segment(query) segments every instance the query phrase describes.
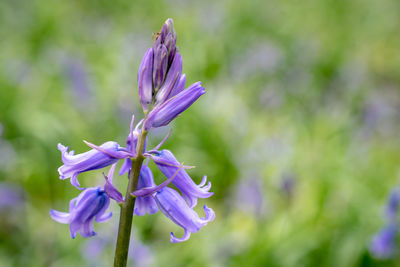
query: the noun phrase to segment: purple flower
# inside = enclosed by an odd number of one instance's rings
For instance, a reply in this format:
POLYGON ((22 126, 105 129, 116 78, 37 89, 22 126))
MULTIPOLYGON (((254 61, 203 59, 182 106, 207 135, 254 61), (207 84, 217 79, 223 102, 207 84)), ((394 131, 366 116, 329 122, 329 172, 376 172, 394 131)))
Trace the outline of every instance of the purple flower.
MULTIPOLYGON (((155 214, 158 210, 157 205, 153 197, 151 196, 147 196, 143 197, 137 197, 135 204, 134 211, 134 215, 141 216, 145 215, 147 211, 148 214, 155 214)), ((143 165, 139 176, 138 185, 138 189, 144 188, 147 187, 155 187, 156 185, 155 186, 153 175, 150 169, 147 165, 143 165)))
POLYGON ((74 151, 68 152, 68 147, 63 146, 62 144, 58 144, 58 148, 62 154, 62 160, 64 164, 58 170, 60 175, 60 179, 64 179, 71 178, 71 184, 81 190, 80 185, 77 179, 77 177, 80 173, 92 170, 99 169, 103 168, 115 163, 120 159, 129 157, 130 153, 125 149, 121 147, 115 142, 110 141, 103 144, 99 147, 93 145, 89 143, 86 143, 95 148, 87 152, 78 155, 74 155, 74 151))
POLYGON ((389 220, 394 220, 396 219, 399 206, 400 202, 400 188, 396 188, 392 190, 387 202, 385 213, 386 212, 385 214, 389 220))
POLYGON ((265 195, 263 191, 263 184, 261 179, 257 178, 250 178, 246 179, 242 179, 236 186, 235 191, 235 195, 234 208, 248 214, 254 215, 260 218, 267 213, 267 208, 265 195))
POLYGON ((154 257, 149 247, 137 241, 137 239, 133 238, 132 242, 129 248, 128 255, 134 263, 134 266, 146 267, 147 266, 153 266, 154 262, 154 257))
POLYGON ((185 241, 189 239, 191 234, 197 232, 210 221, 214 220, 215 216, 214 211, 206 206, 204 206, 205 218, 199 218, 198 214, 194 210, 190 208, 180 194, 176 191, 170 188, 166 187, 159 191, 155 195, 155 199, 160 210, 163 213, 176 224, 184 229, 184 234, 182 238, 176 238, 172 232, 170 240, 173 243, 177 243, 185 241))
POLYGON ((199 97, 205 93, 204 87, 201 86, 201 81, 193 84, 187 89, 182 91, 178 94, 170 98, 162 104, 157 107, 150 112, 148 117, 144 123, 144 129, 148 130, 151 128, 159 127, 168 125, 169 123, 181 113, 191 106, 199 97))
POLYGON ((4 212, 4 211, 8 212, 9 210, 13 210, 17 208, 21 207, 25 200, 25 194, 22 188, 18 187, 18 186, 2 182, 0 184, 0 212, 4 212))
MULTIPOLYGON (((205 187, 206 180, 206 176, 203 177, 202 182, 198 185, 196 185, 184 169, 181 169, 176 176, 172 182, 181 192, 184 197, 188 203, 190 208, 193 208, 197 203, 197 198, 206 198, 210 197, 215 193, 209 192, 211 185, 210 181, 205 187)), ((174 156, 169 150, 162 150, 153 153, 155 154, 150 156, 164 175, 168 178, 172 177, 176 172, 179 168, 180 164, 174 156)))
POLYGON ((138 71, 138 76, 139 98, 144 111, 148 113, 148 105, 152 103, 154 97, 156 101, 154 104, 157 106, 161 104, 166 100, 177 94, 183 90, 185 85, 185 75, 181 75, 182 69, 182 59, 176 47, 176 40, 177 36, 174 29, 172 19, 168 19, 163 26, 152 47, 145 53, 138 71))
POLYGON ((61 212, 53 210, 50 210, 50 216, 56 221, 65 224, 70 224, 71 237, 75 238, 78 231, 82 237, 87 238, 96 235, 93 224, 94 220, 99 223, 104 222, 112 216, 112 212, 105 214, 105 210, 109 207, 110 200, 106 193, 99 187, 94 188, 86 188, 78 197, 71 200, 69 206, 69 213, 61 212))
POLYGON ((370 252, 375 258, 382 259, 387 259, 393 257, 397 251, 396 244, 397 226, 394 224, 390 224, 384 228, 377 234, 373 237, 372 242, 370 248, 370 252))

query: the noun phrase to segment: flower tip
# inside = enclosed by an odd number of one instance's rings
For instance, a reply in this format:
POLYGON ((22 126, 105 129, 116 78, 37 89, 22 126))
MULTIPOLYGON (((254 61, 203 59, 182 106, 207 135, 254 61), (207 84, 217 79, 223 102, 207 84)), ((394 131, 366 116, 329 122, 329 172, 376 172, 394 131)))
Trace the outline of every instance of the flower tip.
POLYGON ((69 148, 65 146, 60 143, 58 143, 57 146, 58 150, 63 153, 67 151, 68 149, 69 148))
POLYGON ((205 212, 206 217, 205 218, 206 221, 209 222, 214 220, 215 218, 215 212, 210 208, 209 208, 205 205, 204 204, 203 208, 205 212))
POLYGON ((172 231, 170 234, 170 242, 173 243, 178 243, 186 241, 190 238, 191 234, 190 232, 185 229, 184 235, 180 238, 176 238, 173 233, 172 231))

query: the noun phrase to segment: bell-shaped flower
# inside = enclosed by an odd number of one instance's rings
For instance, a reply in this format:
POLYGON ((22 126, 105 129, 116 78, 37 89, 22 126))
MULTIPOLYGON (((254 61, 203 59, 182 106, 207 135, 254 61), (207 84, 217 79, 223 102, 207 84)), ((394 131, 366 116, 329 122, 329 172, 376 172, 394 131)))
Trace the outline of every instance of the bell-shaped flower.
POLYGON ((188 203, 190 208, 196 206, 197 202, 197 198, 207 198, 212 196, 214 194, 211 192, 207 192, 211 189, 211 185, 210 181, 206 186, 206 177, 205 175, 199 185, 195 184, 191 178, 184 169, 179 170, 181 165, 174 156, 171 151, 167 150, 162 150, 160 151, 153 151, 151 155, 152 159, 163 174, 168 178, 173 177, 178 170, 180 171, 176 175, 172 182, 181 192, 184 197, 188 203))
POLYGON ((170 219, 176 224, 184 229, 184 235, 180 238, 176 238, 174 234, 171 232, 170 242, 176 243, 185 241, 189 239, 191 234, 197 232, 210 221, 214 220, 215 216, 214 211, 206 206, 204 206, 205 218, 200 218, 194 210, 190 208, 180 194, 176 191, 168 187, 164 187, 164 188, 157 192, 154 197, 158 206, 162 213, 170 219))
POLYGON ((77 179, 77 177, 80 173, 92 170, 100 169, 108 166, 115 163, 120 159, 129 157, 132 154, 124 148, 120 147, 118 143, 110 141, 105 143, 98 147, 87 142, 85 143, 94 149, 78 155, 74 155, 74 151, 68 152, 68 148, 61 144, 58 144, 58 148, 62 155, 62 161, 65 164, 58 168, 58 171, 60 175, 60 179, 64 179, 71 178, 71 184, 81 190, 80 185, 77 179))
POLYGON ((110 200, 106 193, 99 187, 94 188, 86 188, 78 197, 71 200, 69 206, 69 213, 61 212, 53 210, 50 210, 50 214, 51 218, 60 223, 66 224, 70 224, 70 229, 71 237, 75 238, 78 232, 84 238, 90 237, 96 235, 94 228, 94 220, 98 223, 104 222, 111 218, 112 213, 104 213, 109 206, 110 200))
POLYGON ((170 98, 166 101, 151 111, 148 116, 144 123, 144 129, 147 130, 154 128, 168 125, 169 123, 181 113, 191 106, 199 97, 205 93, 204 87, 201 86, 201 81, 193 84, 188 88, 182 91, 178 94, 170 98))
MULTIPOLYGON (((138 197, 136 199, 134 209, 134 215, 141 216, 145 215, 146 213, 151 214, 155 214, 158 210, 157 205, 153 197, 149 195, 150 196, 138 197)), ((157 186, 156 185, 154 181, 153 175, 150 169, 147 165, 143 165, 140 172, 137 189, 139 190, 143 188, 153 187, 157 186)))

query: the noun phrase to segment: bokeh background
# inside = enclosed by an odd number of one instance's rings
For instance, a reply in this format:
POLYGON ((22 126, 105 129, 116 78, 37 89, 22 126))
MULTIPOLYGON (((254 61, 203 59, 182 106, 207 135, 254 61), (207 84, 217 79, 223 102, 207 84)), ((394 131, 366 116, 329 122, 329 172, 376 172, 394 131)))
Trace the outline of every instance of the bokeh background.
MULTIPOLYGON (((163 147, 172 150, 180 161, 197 167, 189 173, 198 183, 206 173, 213 185, 214 197, 200 202, 196 210, 202 215, 201 206, 206 203, 216 211, 216 220, 206 226, 184 243, 171 245, 168 238, 171 230, 179 236, 184 232, 161 214, 135 218, 129 266, 191 266, 400 266, 400 258, 376 260, 369 251, 371 239, 386 222, 382 215, 388 192, 399 184, 400 166, 399 124, 400 120, 400 2, 395 0, 328 0, 278 1, 214 0, 194 1, 175 0, 159 1, 83 1, 7 0, 0 3, 0 266, 112 266, 119 207, 112 203, 113 218, 110 222, 95 225, 98 236, 90 239, 70 238, 68 227, 50 219, 49 208, 66 211, 70 199, 78 195, 79 191, 58 177, 57 168, 62 164, 57 142, 70 146, 77 154, 88 150, 82 139, 98 144, 111 140, 124 144, 132 112, 139 118, 143 116, 138 102, 136 77, 141 58, 152 42, 152 33, 157 32, 168 16, 174 19, 188 84, 201 80, 208 92, 171 125, 172 134, 163 147)), ((103 183, 101 170, 80 175, 80 182, 87 187, 103 183)), ((160 129, 151 133, 150 146, 157 144, 169 129, 160 129)), ((126 177, 119 177, 116 183, 125 192, 126 177)), ((156 172, 156 181, 164 179, 156 172)))

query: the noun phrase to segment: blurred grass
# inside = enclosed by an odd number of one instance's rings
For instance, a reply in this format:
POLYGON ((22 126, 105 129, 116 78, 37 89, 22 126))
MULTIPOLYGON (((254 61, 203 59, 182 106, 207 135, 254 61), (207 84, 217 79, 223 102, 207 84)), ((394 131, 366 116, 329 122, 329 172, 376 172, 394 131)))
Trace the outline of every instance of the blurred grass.
MULTIPOLYGON (((174 19, 188 83, 201 80, 208 92, 173 124, 171 136, 164 147, 174 151, 178 159, 197 168, 189 172, 198 183, 205 173, 212 182, 215 196, 204 202, 216 211, 217 219, 183 244, 169 244, 169 231, 181 231, 160 214, 134 219, 137 238, 150 247, 155 257, 154 265, 187 266, 397 266, 398 259, 380 262, 371 258, 367 250, 372 236, 383 224, 381 215, 387 192, 398 183, 400 96, 399 88, 400 66, 399 2, 394 0, 368 1, 249 1, 235 0, 188 2, 180 0, 158 1, 72 1, 56 2, 38 0, 34 1, 4 1, 0 3, 0 124, 0 180, 22 187, 27 195, 22 209, 5 212, 0 213, 0 266, 88 266, 81 254, 82 238, 70 239, 67 226, 55 223, 48 215, 49 208, 66 210, 68 201, 79 193, 69 183, 58 179, 57 170, 61 162, 56 146, 58 142, 68 145, 78 153, 87 150, 81 139, 100 144, 111 139, 124 143, 131 114, 142 117, 137 97, 136 76, 141 57, 152 41, 151 33, 157 31, 167 17, 174 19), (237 209, 233 198, 240 182, 257 176, 263 183, 262 193, 267 204, 266 215, 262 217, 237 209), (280 186, 283 174, 292 172, 296 180, 292 199, 287 199, 280 186)), ((80 180, 84 185, 93 185, 102 180, 100 172, 81 175, 80 180)), ((104 266, 110 266, 114 247, 110 246, 104 255, 104 266)), ((112 226, 96 225, 100 236, 112 230, 112 226)), ((151 144, 156 144, 166 131, 153 133, 151 144)), ((113 205, 114 221, 107 224, 116 224, 119 210, 113 205)), ((125 181, 122 177, 118 184, 123 188, 125 181)))

